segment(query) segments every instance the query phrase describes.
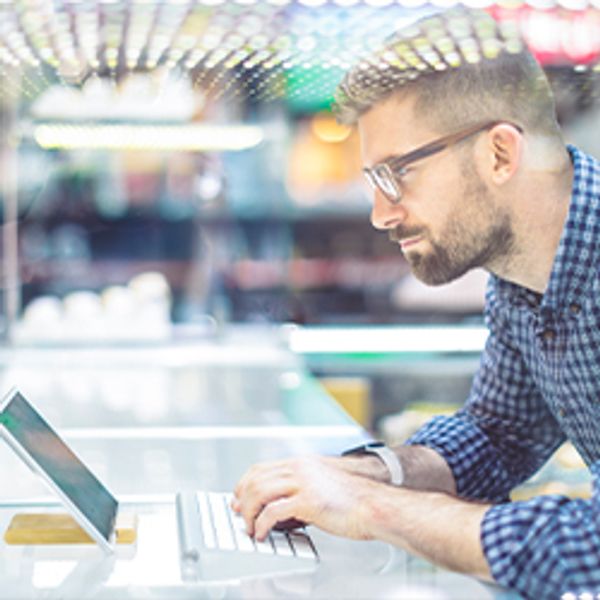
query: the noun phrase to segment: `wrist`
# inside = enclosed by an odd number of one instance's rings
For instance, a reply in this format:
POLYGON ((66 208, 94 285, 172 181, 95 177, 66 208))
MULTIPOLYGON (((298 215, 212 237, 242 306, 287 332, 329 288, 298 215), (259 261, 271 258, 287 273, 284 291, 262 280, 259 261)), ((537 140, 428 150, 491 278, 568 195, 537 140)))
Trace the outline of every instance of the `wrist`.
POLYGON ((360 457, 364 460, 363 464, 367 464, 366 460, 368 457, 372 478, 374 473, 377 480, 398 486, 402 485, 404 478, 404 471, 397 455, 389 448, 382 443, 378 442, 373 442, 353 448, 342 453, 342 456, 349 457, 360 457))
POLYGON ((362 455, 347 455, 337 459, 342 461, 348 470, 354 474, 368 478, 381 483, 390 483, 390 474, 388 469, 378 456, 370 454, 364 454, 362 455))

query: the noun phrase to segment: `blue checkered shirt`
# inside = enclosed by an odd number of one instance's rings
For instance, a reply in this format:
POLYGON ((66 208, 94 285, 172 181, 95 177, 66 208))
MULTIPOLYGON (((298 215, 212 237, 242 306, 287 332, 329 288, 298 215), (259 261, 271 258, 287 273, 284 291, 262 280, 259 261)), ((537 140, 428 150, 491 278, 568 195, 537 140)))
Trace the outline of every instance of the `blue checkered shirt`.
POLYGON ((435 418, 415 434, 407 443, 424 445, 439 451, 452 469, 460 496, 494 502, 484 517, 481 532, 482 546, 495 580, 533 600, 557 599, 567 592, 600 594, 600 162, 569 146, 575 171, 570 207, 546 292, 542 295, 492 276, 486 294, 485 320, 490 333, 466 405, 453 416, 435 418), (571 441, 585 461, 593 476, 593 493, 590 500, 574 500, 558 495, 540 496, 527 501, 509 502, 508 492, 534 474, 566 439, 571 441))

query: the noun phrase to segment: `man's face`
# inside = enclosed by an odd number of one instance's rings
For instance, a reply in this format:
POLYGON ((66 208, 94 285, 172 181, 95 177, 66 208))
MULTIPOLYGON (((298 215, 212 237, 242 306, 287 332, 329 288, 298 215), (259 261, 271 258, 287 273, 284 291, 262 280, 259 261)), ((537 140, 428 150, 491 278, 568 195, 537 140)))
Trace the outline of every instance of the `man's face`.
MULTIPOLYGON (((401 180, 402 199, 396 204, 391 203, 378 189, 374 193, 371 221, 376 228, 390 231, 390 238, 398 243, 415 276, 428 285, 438 285, 454 280, 473 268, 488 266, 509 252, 513 241, 513 236, 509 214, 495 198, 474 165, 472 143, 466 142, 410 165, 401 180)), ((414 116, 412 96, 403 99, 391 98, 377 105, 358 120, 363 166, 370 167, 391 156, 402 155, 451 132, 431 130, 414 116)))

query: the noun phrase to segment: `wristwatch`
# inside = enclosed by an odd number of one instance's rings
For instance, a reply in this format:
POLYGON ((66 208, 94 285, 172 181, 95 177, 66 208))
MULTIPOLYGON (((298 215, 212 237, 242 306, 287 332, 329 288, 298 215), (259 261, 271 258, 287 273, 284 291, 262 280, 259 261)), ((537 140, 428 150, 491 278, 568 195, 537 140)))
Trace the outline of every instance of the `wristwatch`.
POLYGON ((342 452, 342 456, 373 454, 378 456, 386 466, 390 474, 390 484, 400 486, 404 480, 404 472, 401 464, 395 452, 381 442, 371 442, 342 452))

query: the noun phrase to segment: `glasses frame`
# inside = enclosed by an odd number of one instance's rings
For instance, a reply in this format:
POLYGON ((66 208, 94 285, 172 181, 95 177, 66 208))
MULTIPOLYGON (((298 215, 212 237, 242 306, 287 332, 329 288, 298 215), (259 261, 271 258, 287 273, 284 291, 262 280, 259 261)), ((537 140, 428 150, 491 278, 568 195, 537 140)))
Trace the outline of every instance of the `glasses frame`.
POLYGON ((363 172, 372 189, 381 191, 390 203, 397 204, 402 200, 402 191, 399 184, 399 179, 406 174, 406 167, 410 164, 436 154, 478 133, 504 123, 510 125, 523 134, 523 129, 518 125, 508 121, 500 120, 495 120, 476 124, 428 143, 408 153, 398 156, 393 156, 369 168, 363 168, 363 172))

